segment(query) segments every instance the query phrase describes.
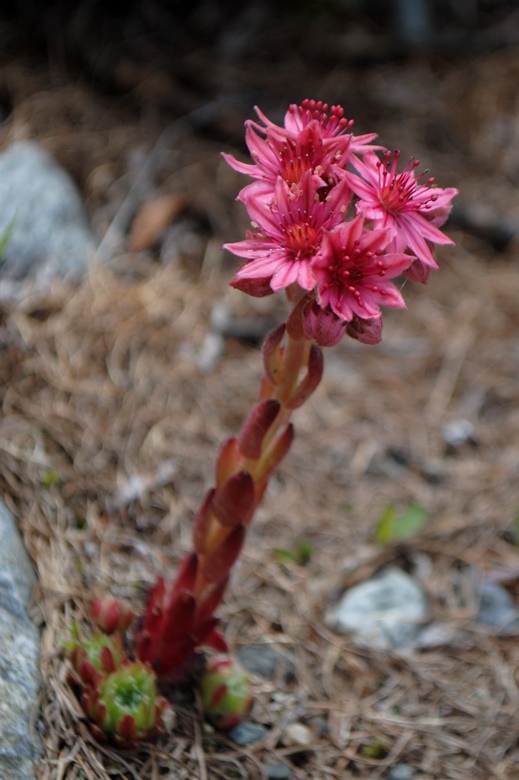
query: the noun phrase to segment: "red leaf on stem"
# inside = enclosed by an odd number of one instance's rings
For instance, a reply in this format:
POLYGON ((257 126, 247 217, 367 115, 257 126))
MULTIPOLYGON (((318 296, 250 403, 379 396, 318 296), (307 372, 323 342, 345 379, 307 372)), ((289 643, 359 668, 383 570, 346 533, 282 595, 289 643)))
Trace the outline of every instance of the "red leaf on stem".
POLYGON ((221 485, 234 473, 239 470, 242 457, 239 450, 237 437, 232 437, 225 442, 220 449, 216 464, 216 470, 215 479, 217 487, 221 485))
POLYGON ((221 543, 219 547, 209 553, 204 562, 202 571, 205 578, 211 582, 218 581, 228 576, 230 570, 237 558, 242 548, 245 537, 245 527, 241 525, 232 530, 228 537, 221 543))
POLYGON ((241 471, 228 478, 222 486, 216 490, 212 503, 212 510, 222 525, 231 528, 247 523, 254 509, 255 499, 254 480, 248 471, 241 471))
MULTIPOLYGON (((263 490, 267 487, 267 481, 270 476, 289 451, 295 436, 294 425, 290 422, 280 436, 271 444, 262 461, 263 469, 263 479, 265 480, 263 490)), ((257 495, 257 502, 259 502, 258 493, 257 495)))
POLYGON ((310 396, 318 386, 322 377, 324 366, 323 354, 320 348, 312 344, 309 355, 307 371, 306 375, 293 394, 285 403, 286 408, 293 410, 301 406, 310 396))
POLYGON ((262 353, 265 373, 270 382, 274 385, 278 384, 276 377, 279 370, 279 366, 280 352, 279 347, 285 332, 286 327, 284 323, 281 323, 272 330, 265 338, 262 349, 262 353))
POLYGON ((248 416, 243 425, 238 438, 238 444, 242 455, 249 459, 256 460, 260 457, 264 439, 271 426, 275 420, 280 410, 280 402, 274 399, 270 399, 257 404, 248 416))
POLYGON ((201 505, 193 521, 193 541, 195 550, 198 555, 203 555, 206 550, 207 535, 209 526, 209 519, 212 505, 212 501, 215 491, 214 487, 207 492, 201 505))

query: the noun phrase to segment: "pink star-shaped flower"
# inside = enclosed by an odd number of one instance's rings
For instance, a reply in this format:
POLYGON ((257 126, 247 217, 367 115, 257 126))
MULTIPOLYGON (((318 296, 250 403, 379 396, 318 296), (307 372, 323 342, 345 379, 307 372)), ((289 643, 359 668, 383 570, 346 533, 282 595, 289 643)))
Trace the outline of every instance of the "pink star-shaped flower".
POLYGON ((351 154, 377 148, 368 145, 377 135, 356 136, 348 132, 354 122, 344 117, 344 110, 339 106, 329 106, 319 101, 305 100, 301 106, 291 105, 285 117, 285 126, 281 127, 273 123, 256 107, 257 114, 264 126, 249 120, 246 124, 246 142, 254 164, 242 163, 230 154, 222 154, 227 162, 236 170, 257 179, 274 184, 279 175, 290 185, 298 182, 306 171, 312 171, 318 183, 324 187, 333 186, 343 175, 351 154))
POLYGON ((265 196, 263 182, 257 182, 246 187, 239 196, 246 206, 254 228, 244 241, 228 244, 224 247, 233 253, 248 260, 239 270, 231 282, 233 286, 253 294, 255 281, 258 286, 258 295, 264 295, 267 279, 272 290, 276 291, 296 283, 306 290, 314 289, 315 281, 310 265, 311 261, 318 252, 324 231, 329 230, 343 220, 352 195, 345 182, 341 182, 331 189, 328 195, 322 200, 311 170, 307 171, 298 183, 290 187, 280 176, 276 181, 273 198, 269 201, 265 196))
MULTIPOLYGON (((352 158, 352 164, 359 174, 351 173, 346 174, 350 187, 359 198, 356 208, 365 218, 373 221, 375 227, 386 228, 390 231, 392 242, 388 249, 395 252, 408 251, 415 255, 418 263, 428 267, 421 272, 425 278, 431 268, 437 268, 430 244, 454 244, 438 227, 448 218, 452 199, 458 192, 453 188, 444 189, 433 186, 434 179, 430 178, 424 183, 415 175, 416 161, 406 165, 403 171, 397 174, 398 152, 386 154, 383 162, 372 152, 368 152, 363 159, 352 158)), ((415 262, 414 278, 419 279, 420 273, 415 262)))
POLYGON ((349 222, 340 225, 324 234, 319 252, 312 262, 312 270, 317 283, 317 301, 322 308, 328 307, 341 319, 350 322, 356 317, 364 319, 380 317, 380 305, 405 308, 405 303, 399 291, 389 280, 405 271, 414 258, 404 253, 386 253, 386 248, 391 240, 390 229, 366 229, 363 216, 359 215, 349 222))

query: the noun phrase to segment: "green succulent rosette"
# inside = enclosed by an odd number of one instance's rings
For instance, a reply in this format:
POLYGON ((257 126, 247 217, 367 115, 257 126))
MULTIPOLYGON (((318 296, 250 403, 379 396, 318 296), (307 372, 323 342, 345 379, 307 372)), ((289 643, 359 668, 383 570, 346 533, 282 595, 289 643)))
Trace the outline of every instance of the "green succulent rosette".
POLYGON ((95 684, 85 686, 82 699, 83 708, 92 722, 95 735, 101 739, 109 739, 122 747, 132 747, 136 742, 154 738, 165 726, 164 717, 169 709, 169 705, 164 698, 158 695, 155 674, 149 666, 141 662, 124 662, 117 670, 97 680, 95 684))
POLYGON ((206 718, 217 728, 223 730, 229 730, 242 721, 246 716, 252 704, 252 699, 248 676, 228 655, 220 655, 210 660, 199 684, 202 698, 202 704, 206 718))
POLYGON ((70 639, 63 644, 70 659, 72 667, 71 679, 76 684, 92 684, 100 677, 113 672, 125 661, 126 657, 121 637, 117 634, 109 636, 101 632, 97 632, 90 636, 82 636, 76 623, 70 629, 70 639))

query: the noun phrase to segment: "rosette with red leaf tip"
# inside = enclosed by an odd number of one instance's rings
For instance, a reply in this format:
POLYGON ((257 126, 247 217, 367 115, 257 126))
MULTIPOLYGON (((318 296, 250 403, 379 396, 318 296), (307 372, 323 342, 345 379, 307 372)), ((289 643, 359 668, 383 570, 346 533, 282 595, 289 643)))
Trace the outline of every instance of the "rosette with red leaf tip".
POLYGON ((133 747, 137 742, 152 739, 165 729, 167 715, 170 711, 170 706, 164 698, 157 693, 156 676, 148 665, 138 661, 134 662, 127 661, 112 673, 102 677, 90 685, 85 685, 82 697, 82 706, 91 721, 94 734, 99 740, 110 740, 120 747, 127 748, 133 747))
POLYGON ((206 718, 217 728, 223 730, 229 730, 241 722, 245 717, 250 709, 252 702, 248 676, 228 655, 220 655, 209 661, 205 672, 200 681, 199 685, 202 697, 202 704, 206 718))
POLYGON ((73 684, 91 684, 101 677, 116 670, 126 659, 121 637, 117 634, 110 636, 99 631, 91 636, 81 636, 78 628, 75 623, 71 630, 71 638, 64 644, 71 662, 72 668, 70 675, 73 684))

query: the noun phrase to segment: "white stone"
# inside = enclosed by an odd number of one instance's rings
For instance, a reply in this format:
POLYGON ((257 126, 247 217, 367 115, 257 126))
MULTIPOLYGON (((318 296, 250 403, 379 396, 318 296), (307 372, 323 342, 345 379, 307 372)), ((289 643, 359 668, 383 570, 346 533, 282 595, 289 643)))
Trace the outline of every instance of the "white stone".
POLYGON ((403 654, 412 651, 415 640, 423 624, 427 619, 428 611, 426 595, 414 579, 397 567, 388 567, 375 577, 349 589, 327 617, 327 624, 339 633, 351 635, 357 644, 379 650, 392 650, 403 654))
POLYGON ((281 737, 282 744, 287 747, 293 746, 308 747, 315 740, 315 736, 312 730, 304 724, 299 722, 295 722, 288 725, 281 737))

